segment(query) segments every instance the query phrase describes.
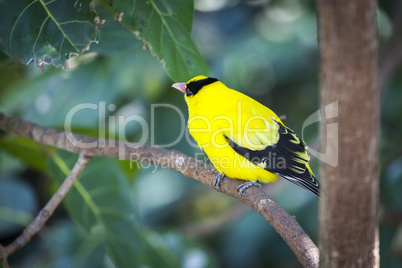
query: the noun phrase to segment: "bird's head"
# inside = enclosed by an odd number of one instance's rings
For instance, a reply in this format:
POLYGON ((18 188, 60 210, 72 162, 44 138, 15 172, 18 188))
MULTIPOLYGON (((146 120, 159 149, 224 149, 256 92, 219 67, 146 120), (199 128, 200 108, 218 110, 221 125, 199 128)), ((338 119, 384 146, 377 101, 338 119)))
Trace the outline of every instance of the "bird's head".
POLYGON ((195 77, 191 79, 186 83, 174 83, 172 86, 180 91, 188 97, 196 95, 202 88, 215 82, 219 80, 218 79, 210 77, 200 75, 195 77))

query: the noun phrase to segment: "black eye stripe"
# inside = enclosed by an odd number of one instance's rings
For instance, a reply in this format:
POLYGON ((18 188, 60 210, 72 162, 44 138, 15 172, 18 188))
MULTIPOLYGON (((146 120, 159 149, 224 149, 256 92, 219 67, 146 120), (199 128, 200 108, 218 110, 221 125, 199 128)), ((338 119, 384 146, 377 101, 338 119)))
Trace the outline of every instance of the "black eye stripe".
POLYGON ((218 79, 209 77, 209 78, 204 79, 196 81, 191 82, 187 84, 187 88, 189 92, 187 92, 187 96, 193 95, 197 94, 199 90, 200 90, 205 86, 215 82, 219 80, 218 79))

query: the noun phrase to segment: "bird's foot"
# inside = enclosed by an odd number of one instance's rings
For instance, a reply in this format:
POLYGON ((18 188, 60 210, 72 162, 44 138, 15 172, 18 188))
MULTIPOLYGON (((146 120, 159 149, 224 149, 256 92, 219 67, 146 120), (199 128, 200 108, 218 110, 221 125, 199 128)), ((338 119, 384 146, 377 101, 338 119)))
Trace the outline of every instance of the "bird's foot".
POLYGON ((219 173, 216 177, 214 181, 214 184, 219 191, 219 189, 220 183, 223 178, 224 177, 226 176, 222 173, 219 173))
POLYGON ((261 188, 261 184, 257 181, 253 182, 251 181, 247 181, 249 182, 246 182, 242 184, 237 188, 239 192, 239 195, 242 196, 244 191, 248 188, 252 186, 256 186, 260 188, 261 188))

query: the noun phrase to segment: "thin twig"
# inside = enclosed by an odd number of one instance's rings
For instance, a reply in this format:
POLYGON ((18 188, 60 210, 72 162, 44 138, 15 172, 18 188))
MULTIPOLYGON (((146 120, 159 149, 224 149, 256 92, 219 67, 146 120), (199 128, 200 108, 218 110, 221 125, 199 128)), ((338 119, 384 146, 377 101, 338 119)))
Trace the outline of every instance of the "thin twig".
POLYGON ((7 260, 8 256, 10 255, 27 244, 31 239, 43 226, 53 213, 54 211, 64 198, 90 159, 90 157, 80 154, 78 159, 70 173, 56 192, 41 211, 39 213, 33 222, 26 227, 21 235, 16 238, 12 243, 5 247, 0 247, 0 259, 4 267, 8 267, 7 260))
MULTIPOLYGON (((138 162, 144 162, 174 170, 197 180, 214 189, 215 189, 214 180, 218 173, 213 166, 197 160, 175 150, 168 150, 154 146, 136 143, 130 143, 123 141, 107 140, 95 138, 47 128, 25 121, 10 117, 4 114, 0 113, 0 128, 12 134, 27 138, 41 143, 69 151, 90 156, 106 156, 138 162)), ((304 267, 318 267, 319 257, 319 252, 317 247, 292 216, 291 216, 284 210, 263 191, 257 187, 251 187, 246 190, 242 196, 239 196, 237 189, 243 181, 225 178, 221 182, 219 191, 227 195, 237 198, 245 204, 258 212, 272 225, 294 252, 296 256, 304 267)))

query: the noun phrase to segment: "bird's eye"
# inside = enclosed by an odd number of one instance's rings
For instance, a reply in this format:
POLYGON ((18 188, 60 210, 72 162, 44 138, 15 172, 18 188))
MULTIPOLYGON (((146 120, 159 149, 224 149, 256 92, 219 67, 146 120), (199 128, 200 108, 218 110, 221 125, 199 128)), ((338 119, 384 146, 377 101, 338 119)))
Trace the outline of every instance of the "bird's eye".
POLYGON ((186 95, 189 96, 193 95, 193 94, 187 87, 186 89, 186 95))

